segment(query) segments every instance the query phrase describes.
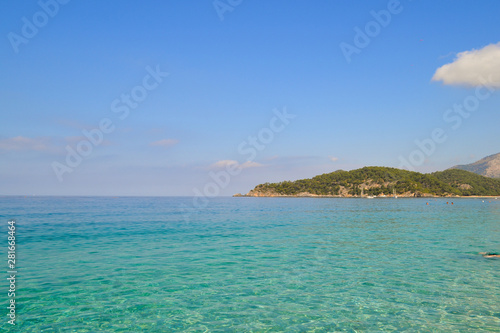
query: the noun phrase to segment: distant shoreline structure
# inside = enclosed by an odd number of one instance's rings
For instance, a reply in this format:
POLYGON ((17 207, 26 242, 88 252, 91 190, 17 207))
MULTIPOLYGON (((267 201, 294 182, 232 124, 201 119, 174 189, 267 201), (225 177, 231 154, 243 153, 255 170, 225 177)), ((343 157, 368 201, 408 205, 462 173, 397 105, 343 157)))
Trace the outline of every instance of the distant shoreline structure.
POLYGON ((456 169, 451 169, 427 174, 388 167, 365 167, 359 169, 348 171, 339 170, 331 173, 319 175, 312 178, 293 181, 284 181, 277 183, 268 183, 260 184, 245 194, 238 193, 232 197, 302 197, 335 198, 365 198, 369 199, 382 198, 463 198, 495 198, 500 197, 500 179, 486 177, 467 171, 456 169))
MULTIPOLYGON (((261 198, 339 198, 362 199, 395 199, 391 196, 374 196, 373 198, 369 198, 366 196, 351 196, 329 195, 318 195, 307 193, 296 195, 251 195, 238 193, 231 196, 234 197, 261 198)), ((403 194, 398 194, 398 198, 407 199, 445 198, 460 199, 472 198, 481 199, 493 199, 498 200, 499 196, 478 196, 474 195, 468 196, 459 196, 455 195, 439 196, 434 195, 422 196, 418 196, 410 195, 406 196, 403 194)))

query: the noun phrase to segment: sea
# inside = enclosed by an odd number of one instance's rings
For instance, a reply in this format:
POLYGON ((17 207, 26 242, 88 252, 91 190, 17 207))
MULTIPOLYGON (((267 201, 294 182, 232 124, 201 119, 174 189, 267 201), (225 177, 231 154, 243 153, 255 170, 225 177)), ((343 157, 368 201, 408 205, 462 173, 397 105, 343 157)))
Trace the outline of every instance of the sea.
POLYGON ((0 331, 5 332, 500 332, 500 259, 486 259, 478 252, 500 252, 500 200, 475 198, 354 199, 344 198, 212 198, 202 206, 193 204, 193 197, 32 197, 0 197, 0 252, 4 270, 0 285, 1 318, 0 331), (15 256, 15 274, 8 273, 8 222, 15 219, 15 248, 10 254, 15 256), (8 296, 12 286, 10 276, 15 275, 15 297, 8 296), (10 323, 12 310, 8 308, 13 298, 15 321, 10 323))

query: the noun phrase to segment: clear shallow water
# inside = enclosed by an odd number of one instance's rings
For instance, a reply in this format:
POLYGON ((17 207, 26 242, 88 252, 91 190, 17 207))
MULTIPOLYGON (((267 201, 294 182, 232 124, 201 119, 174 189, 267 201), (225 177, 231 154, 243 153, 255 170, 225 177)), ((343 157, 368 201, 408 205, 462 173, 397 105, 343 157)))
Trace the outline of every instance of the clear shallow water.
MULTIPOLYGON (((213 199, 205 210, 182 209, 193 204, 191 198, 110 198, 0 197, 0 229, 5 236, 0 255, 6 262, 7 219, 16 218, 18 270, 16 299, 18 321, 14 330, 7 323, 7 309, 3 310, 1 330, 16 332, 365 332, 448 332, 483 331, 500 332, 500 260, 482 258, 477 252, 500 251, 500 200, 453 199, 454 205, 445 205, 451 199, 333 199, 225 198, 213 199)), ((2 304, 7 305, 7 280, 1 279, 2 304)))

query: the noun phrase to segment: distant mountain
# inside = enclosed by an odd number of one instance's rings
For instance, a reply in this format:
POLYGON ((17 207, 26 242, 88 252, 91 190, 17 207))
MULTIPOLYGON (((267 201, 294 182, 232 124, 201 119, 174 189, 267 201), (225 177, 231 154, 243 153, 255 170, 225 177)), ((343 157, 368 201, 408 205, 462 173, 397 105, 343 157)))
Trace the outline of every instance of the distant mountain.
MULTIPOLYGON (((294 181, 285 181, 278 183, 267 183, 258 185, 245 196, 269 197, 282 196, 310 196, 358 197, 375 196, 382 197, 395 195, 403 197, 450 196, 500 196, 500 180, 481 176, 468 171, 453 169, 427 174, 386 167, 365 167, 360 169, 349 171, 338 171, 313 177, 313 178, 294 181)), ((237 196, 244 196, 239 193, 237 196)))
POLYGON ((449 169, 459 169, 468 171, 484 176, 494 178, 500 178, 500 153, 493 155, 484 158, 476 162, 470 164, 464 165, 457 165, 449 169))

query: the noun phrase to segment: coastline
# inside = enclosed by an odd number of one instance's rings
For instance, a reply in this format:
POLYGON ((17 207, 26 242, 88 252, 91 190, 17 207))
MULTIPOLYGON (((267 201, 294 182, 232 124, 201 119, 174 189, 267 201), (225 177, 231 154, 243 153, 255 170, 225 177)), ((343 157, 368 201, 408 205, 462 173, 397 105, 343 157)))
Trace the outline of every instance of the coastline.
MULTIPOLYGON (((394 199, 394 196, 375 196, 372 198, 365 196, 359 196, 353 195, 349 196, 339 195, 319 195, 307 193, 296 195, 284 195, 278 194, 274 195, 264 194, 254 194, 253 195, 236 193, 231 197, 245 197, 268 198, 345 198, 368 199, 394 199)), ((461 198, 492 199, 499 200, 500 196, 468 196, 448 195, 444 196, 428 195, 423 195, 419 196, 413 195, 398 194, 396 198, 403 198, 405 199, 409 198, 414 199, 437 198, 461 198)))

